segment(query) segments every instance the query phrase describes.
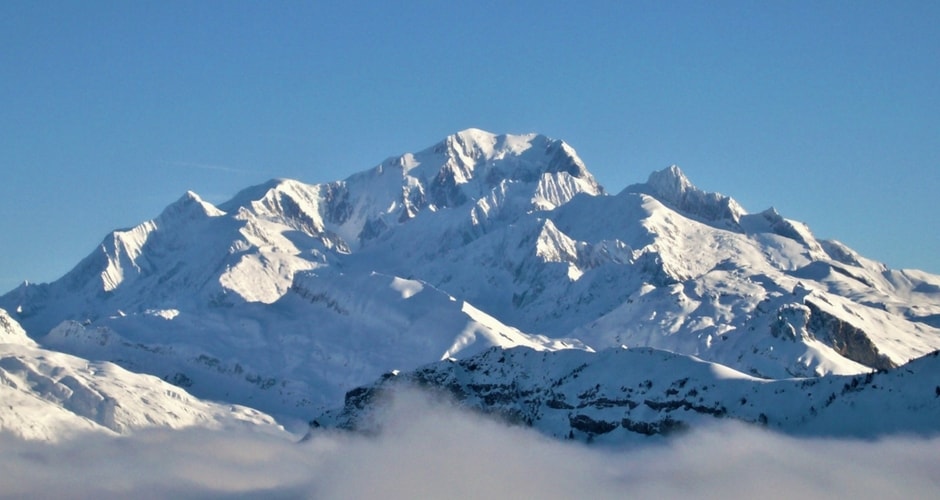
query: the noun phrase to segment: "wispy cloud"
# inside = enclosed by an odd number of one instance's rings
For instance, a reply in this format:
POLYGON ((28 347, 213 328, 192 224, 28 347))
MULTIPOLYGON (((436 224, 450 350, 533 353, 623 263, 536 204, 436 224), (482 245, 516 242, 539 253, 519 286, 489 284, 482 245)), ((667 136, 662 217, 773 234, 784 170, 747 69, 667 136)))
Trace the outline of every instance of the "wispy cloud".
POLYGON ((168 167, 173 167, 187 169, 193 169, 217 171, 235 173, 255 174, 266 173, 270 173, 263 170, 258 170, 234 167, 225 165, 201 163, 200 162, 178 161, 161 161, 157 164, 168 167))
POLYGON ((300 444, 267 435, 202 431, 150 431, 127 438, 88 437, 58 445, 21 442, 0 435, 0 496, 125 498, 129 496, 192 498, 196 497, 337 498, 703 498, 931 498, 940 490, 940 439, 891 439, 874 442, 862 441, 797 439, 733 424, 723 424, 670 441, 628 447, 599 449, 551 440, 525 429, 512 428, 409 393, 398 397, 387 414, 389 424, 378 437, 351 436, 326 432, 300 444))

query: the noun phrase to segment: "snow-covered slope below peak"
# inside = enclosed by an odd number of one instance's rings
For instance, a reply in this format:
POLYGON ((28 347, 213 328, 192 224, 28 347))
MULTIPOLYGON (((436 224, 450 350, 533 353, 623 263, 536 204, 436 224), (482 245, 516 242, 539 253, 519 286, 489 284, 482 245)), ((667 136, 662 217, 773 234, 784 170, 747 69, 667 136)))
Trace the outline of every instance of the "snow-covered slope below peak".
POLYGON ((590 351, 590 348, 577 339, 555 339, 540 335, 525 334, 517 329, 504 325, 499 321, 468 303, 464 302, 461 309, 472 321, 469 327, 463 329, 455 339, 446 352, 442 355, 441 359, 448 359, 458 357, 463 358, 494 346, 502 348, 511 348, 522 346, 541 351, 565 350, 569 349, 590 351))
POLYGON ((244 303, 234 307, 209 306, 201 309, 153 310, 104 318, 88 324, 65 321, 41 339, 44 345, 91 359, 119 360, 123 367, 152 374, 181 386, 199 397, 253 406, 281 418, 304 419, 340 401, 344 390, 366 382, 387 371, 411 369, 430 360, 469 356, 489 347, 527 346, 539 350, 585 348, 582 343, 527 334, 506 325, 465 302, 448 295, 423 282, 377 273, 344 273, 328 268, 297 273, 290 290, 274 303, 244 303))
MULTIPOLYGON (((342 316, 356 318, 360 330, 367 325, 377 331, 376 340, 384 343, 396 339, 375 356, 401 359, 401 365, 415 366, 430 357, 441 359, 452 357, 466 357, 494 346, 505 347, 526 346, 537 350, 586 349, 579 341, 567 339, 552 339, 538 335, 531 335, 504 324, 470 304, 445 293, 425 282, 372 272, 368 276, 324 275, 305 273, 299 275, 292 290, 295 295, 338 312, 342 316), (397 348, 407 352, 394 353, 397 348)), ((389 364, 385 369, 400 368, 389 364)))
POLYGON ((250 427, 283 433, 271 417, 250 408, 201 401, 179 388, 150 375, 135 374, 109 362, 93 362, 77 357, 32 346, 0 343, 0 399, 3 403, 0 409, 0 432, 13 434, 25 439, 56 441, 84 432, 98 432, 124 434, 139 429, 155 427, 179 428, 190 427, 218 428, 250 427))

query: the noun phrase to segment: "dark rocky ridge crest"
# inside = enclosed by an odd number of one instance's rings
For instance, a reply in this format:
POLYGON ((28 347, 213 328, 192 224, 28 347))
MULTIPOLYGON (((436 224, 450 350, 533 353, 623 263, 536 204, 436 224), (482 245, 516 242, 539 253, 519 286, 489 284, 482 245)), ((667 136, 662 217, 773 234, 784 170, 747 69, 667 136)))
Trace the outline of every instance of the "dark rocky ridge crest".
POLYGON ((931 418, 940 416, 940 372, 940 351, 933 352, 900 369, 869 373, 864 375, 767 381, 709 371, 707 364, 660 351, 644 349, 609 350, 599 353, 533 352, 524 348, 488 350, 469 359, 440 361, 406 373, 385 375, 371 385, 355 388, 346 394, 344 407, 328 411, 311 421, 311 433, 322 427, 334 427, 370 433, 378 432, 383 422, 375 417, 398 390, 417 388, 445 393, 459 406, 495 416, 510 423, 530 427, 557 438, 613 442, 676 433, 719 419, 731 419, 796 435, 853 436, 860 430, 831 424, 833 420, 869 418, 858 410, 881 400, 890 408, 916 407, 927 414, 911 423, 904 413, 881 416, 880 428, 865 437, 896 433, 923 432, 938 433, 940 428, 931 418), (908 383, 907 377, 920 377, 915 387, 908 383))

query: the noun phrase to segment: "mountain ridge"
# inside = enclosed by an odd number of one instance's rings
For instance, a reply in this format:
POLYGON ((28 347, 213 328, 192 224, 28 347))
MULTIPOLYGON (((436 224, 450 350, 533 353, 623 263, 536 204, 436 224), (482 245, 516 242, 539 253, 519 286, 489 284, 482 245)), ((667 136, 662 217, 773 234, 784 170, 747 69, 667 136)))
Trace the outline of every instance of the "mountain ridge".
POLYGON ((835 241, 817 240, 807 226, 771 210, 750 214, 731 197, 699 189, 674 165, 612 195, 599 185, 570 145, 538 134, 498 135, 470 128, 418 152, 400 155, 339 181, 312 185, 282 178, 247 188, 215 207, 190 191, 150 221, 106 236, 101 245, 64 277, 49 284, 26 284, 0 297, 0 302, 41 346, 149 373, 202 397, 252 406, 283 419, 307 419, 340 403, 344 392, 393 370, 408 371, 434 360, 471 357, 490 347, 526 346, 546 351, 649 347, 704 359, 762 379, 864 374, 873 369, 888 370, 940 348, 940 277, 923 272, 891 270, 835 241))
POLYGON ((85 433, 111 435, 126 434, 139 430, 157 427, 177 429, 192 427, 215 429, 229 429, 249 427, 272 434, 285 433, 271 417, 251 408, 197 399, 180 388, 146 374, 133 373, 110 362, 93 361, 44 348, 32 341, 6 311, 0 309, 0 394, 4 403, 0 416, 0 431, 31 440, 57 441, 85 433))
POLYGON ((456 406, 494 416, 511 423, 529 427, 554 438, 613 444, 671 435, 721 420, 733 420, 796 436, 875 438, 893 434, 928 435, 937 433, 940 413, 940 350, 912 361, 900 369, 849 376, 770 380, 756 378, 715 363, 650 348, 613 348, 595 353, 571 350, 535 352, 523 347, 510 349, 491 349, 466 359, 435 362, 406 373, 388 373, 372 384, 347 391, 343 406, 326 412, 311 421, 311 435, 323 428, 339 428, 374 434, 382 429, 384 409, 399 392, 411 390, 436 391, 456 406))

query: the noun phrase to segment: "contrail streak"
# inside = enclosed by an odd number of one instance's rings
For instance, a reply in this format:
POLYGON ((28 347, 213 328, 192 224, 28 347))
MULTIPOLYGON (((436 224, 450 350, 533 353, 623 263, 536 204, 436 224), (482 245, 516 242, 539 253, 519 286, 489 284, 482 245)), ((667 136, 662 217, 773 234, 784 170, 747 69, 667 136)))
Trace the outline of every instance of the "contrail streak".
POLYGON ((194 169, 210 170, 227 172, 238 173, 256 174, 261 172, 246 169, 242 169, 223 165, 209 164, 193 162, 179 161, 163 161, 159 164, 166 166, 194 169))

